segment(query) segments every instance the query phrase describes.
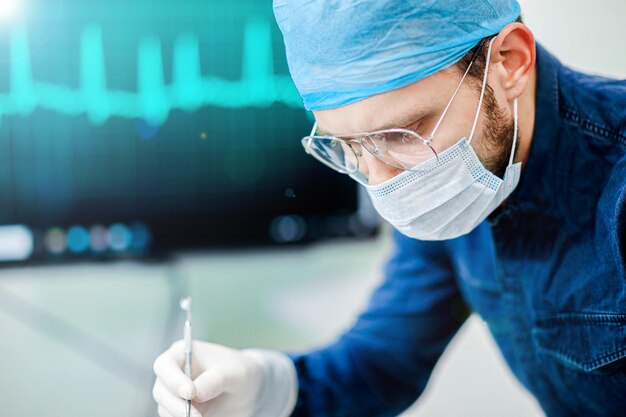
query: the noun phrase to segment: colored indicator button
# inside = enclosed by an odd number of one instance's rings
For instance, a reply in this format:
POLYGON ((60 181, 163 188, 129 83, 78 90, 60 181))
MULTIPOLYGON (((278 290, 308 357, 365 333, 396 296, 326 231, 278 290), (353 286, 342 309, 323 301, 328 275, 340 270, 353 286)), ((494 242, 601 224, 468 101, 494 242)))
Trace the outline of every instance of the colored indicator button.
POLYGON ((135 251, 142 252, 148 249, 151 243, 151 234, 149 229, 144 223, 136 222, 131 225, 132 241, 131 245, 131 249, 135 251))
POLYGON ((74 253, 81 253, 85 251, 89 248, 90 240, 89 234, 87 230, 80 226, 73 226, 68 229, 67 236, 67 245, 69 250, 74 253))
POLYGON ((6 226, 0 226, 0 261, 18 261, 28 259, 31 255, 33 251, 34 243, 33 235, 29 228, 22 225, 8 225, 6 226))
POLYGON ((130 230, 126 226, 122 224, 114 224, 109 228, 110 244, 111 249, 117 252, 122 252, 127 251, 130 247, 132 239, 132 235, 130 230))
POLYGON ((44 245, 47 251, 55 255, 59 255, 66 251, 67 247, 66 235, 63 229, 56 227, 48 230, 44 238, 44 245))
POLYGON ((89 232, 90 238, 90 246, 93 252, 103 252, 109 248, 110 241, 110 237, 107 228, 101 225, 96 225, 91 227, 89 232))

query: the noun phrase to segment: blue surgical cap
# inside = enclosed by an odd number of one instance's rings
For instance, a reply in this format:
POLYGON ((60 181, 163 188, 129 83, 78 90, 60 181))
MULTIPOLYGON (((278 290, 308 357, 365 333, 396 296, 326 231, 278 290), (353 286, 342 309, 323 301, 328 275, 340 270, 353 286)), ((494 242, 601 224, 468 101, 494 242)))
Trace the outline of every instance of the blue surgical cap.
POLYGON ((284 37, 288 63, 291 75, 307 110, 321 110, 342 106, 376 94, 392 90, 411 84, 454 64, 483 38, 497 33, 505 26, 518 18, 521 12, 517 0, 278 0, 274 0, 274 14, 284 37))

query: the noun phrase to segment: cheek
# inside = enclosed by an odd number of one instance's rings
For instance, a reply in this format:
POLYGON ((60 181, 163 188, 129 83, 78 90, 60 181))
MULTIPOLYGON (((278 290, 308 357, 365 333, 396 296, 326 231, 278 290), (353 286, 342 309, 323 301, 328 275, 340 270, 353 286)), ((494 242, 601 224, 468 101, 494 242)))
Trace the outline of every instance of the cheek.
MULTIPOLYGON (((446 117, 439 127, 433 138, 431 145, 437 153, 441 153, 457 143, 463 138, 469 138, 471 129, 473 122, 474 113, 468 113, 463 115, 457 114, 453 117, 451 115, 446 117)), ((479 135, 480 126, 478 126, 475 136, 479 135)), ((430 127, 431 131, 434 126, 430 127)))
MULTIPOLYGON (((465 137, 469 139, 470 134, 476 113, 478 104, 478 92, 474 91, 474 87, 467 86, 459 92, 442 121, 438 129, 433 138, 432 146, 438 153, 443 151, 454 145, 460 140, 465 137)), ((475 137, 480 136, 481 124, 482 117, 479 117, 479 121, 475 137)), ((430 132, 434 127, 437 121, 435 120, 428 128, 427 132, 430 132)))
POLYGON ((497 103, 498 108, 503 109, 508 107, 512 107, 512 100, 510 106, 507 97, 507 92, 499 83, 495 83, 497 84, 491 85, 493 93, 492 95, 495 99, 496 105, 497 103))
POLYGON ((433 139, 431 146, 437 153, 441 153, 454 145, 460 141, 463 137, 469 137, 469 128, 466 129, 462 126, 459 125, 455 126, 449 126, 445 128, 441 127, 438 132, 433 139))

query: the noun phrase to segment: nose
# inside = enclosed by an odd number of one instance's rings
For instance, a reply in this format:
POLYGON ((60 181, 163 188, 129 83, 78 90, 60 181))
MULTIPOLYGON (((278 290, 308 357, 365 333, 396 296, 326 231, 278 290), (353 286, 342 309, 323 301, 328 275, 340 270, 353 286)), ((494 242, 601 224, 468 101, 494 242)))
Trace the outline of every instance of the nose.
POLYGON ((403 172, 403 170, 391 166, 383 162, 364 149, 360 161, 360 165, 364 165, 361 170, 367 174, 369 185, 377 185, 386 181, 403 172))

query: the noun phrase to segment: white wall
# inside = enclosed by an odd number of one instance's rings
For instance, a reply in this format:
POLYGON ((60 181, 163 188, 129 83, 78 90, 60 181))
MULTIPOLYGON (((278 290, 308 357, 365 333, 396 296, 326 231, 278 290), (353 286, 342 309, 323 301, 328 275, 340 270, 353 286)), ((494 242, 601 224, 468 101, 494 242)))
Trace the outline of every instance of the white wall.
POLYGON ((520 0, 522 15, 526 24, 534 31, 536 39, 562 60, 567 65, 588 72, 620 78, 626 78, 626 2, 622 0, 520 0))

